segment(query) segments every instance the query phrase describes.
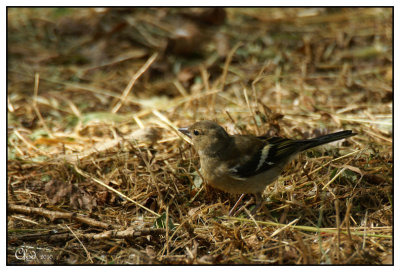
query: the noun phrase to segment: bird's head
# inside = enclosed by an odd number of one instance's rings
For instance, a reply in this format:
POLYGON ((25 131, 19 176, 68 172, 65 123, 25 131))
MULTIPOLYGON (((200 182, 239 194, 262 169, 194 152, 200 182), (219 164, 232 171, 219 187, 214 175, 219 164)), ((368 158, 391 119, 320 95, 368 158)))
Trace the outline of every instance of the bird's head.
POLYGON ((197 122, 190 126, 185 128, 180 128, 179 131, 190 137, 196 150, 200 155, 205 154, 214 154, 219 152, 229 144, 230 138, 229 134, 219 125, 215 122, 206 120, 197 122))

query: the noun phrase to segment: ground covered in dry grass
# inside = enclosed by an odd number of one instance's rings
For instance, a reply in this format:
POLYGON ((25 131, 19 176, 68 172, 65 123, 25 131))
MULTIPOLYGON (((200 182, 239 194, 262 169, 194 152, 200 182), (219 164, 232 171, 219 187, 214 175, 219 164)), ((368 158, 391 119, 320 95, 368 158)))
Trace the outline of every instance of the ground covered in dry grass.
POLYGON ((9 264, 363 264, 392 264, 393 187, 392 124, 392 10, 388 8, 349 8, 133 9, 10 8, 8 12, 8 101, 7 259, 9 264), (279 136, 302 139, 349 128, 359 134, 351 138, 303 153, 286 168, 282 176, 264 191, 266 209, 252 218, 245 210, 234 217, 226 216, 238 197, 206 187, 198 173, 198 156, 176 128, 204 119, 216 120, 231 133, 279 136))

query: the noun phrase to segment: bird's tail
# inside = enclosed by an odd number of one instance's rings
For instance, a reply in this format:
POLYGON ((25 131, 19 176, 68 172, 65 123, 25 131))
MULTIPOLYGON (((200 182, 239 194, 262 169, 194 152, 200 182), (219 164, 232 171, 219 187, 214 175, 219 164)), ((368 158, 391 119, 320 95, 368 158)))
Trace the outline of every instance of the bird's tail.
POLYGON ((331 142, 347 138, 355 135, 358 133, 354 133, 350 130, 344 130, 346 131, 342 131, 317 137, 312 139, 304 140, 302 140, 303 146, 302 150, 301 151, 305 150, 321 145, 331 142))

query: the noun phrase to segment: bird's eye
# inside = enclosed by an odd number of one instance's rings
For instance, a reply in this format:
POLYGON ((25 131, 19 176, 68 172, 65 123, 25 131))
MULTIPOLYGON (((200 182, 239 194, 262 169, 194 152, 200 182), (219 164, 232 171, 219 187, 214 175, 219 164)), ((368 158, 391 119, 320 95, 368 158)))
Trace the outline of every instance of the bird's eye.
POLYGON ((193 130, 193 134, 197 136, 198 135, 201 133, 197 130, 193 130))

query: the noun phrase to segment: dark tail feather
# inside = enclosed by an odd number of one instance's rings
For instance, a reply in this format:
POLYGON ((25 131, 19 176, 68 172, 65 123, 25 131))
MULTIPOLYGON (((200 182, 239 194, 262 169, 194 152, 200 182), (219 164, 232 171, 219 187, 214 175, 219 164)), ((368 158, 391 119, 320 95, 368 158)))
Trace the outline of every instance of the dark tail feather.
POLYGON ((326 135, 321 136, 311 139, 302 141, 304 145, 302 149, 302 151, 308 149, 321 145, 331 142, 347 138, 355 135, 358 133, 354 133, 350 130, 344 130, 346 131, 342 131, 326 135))

